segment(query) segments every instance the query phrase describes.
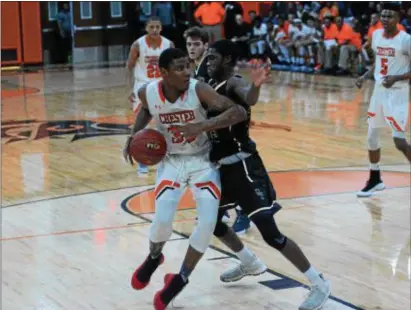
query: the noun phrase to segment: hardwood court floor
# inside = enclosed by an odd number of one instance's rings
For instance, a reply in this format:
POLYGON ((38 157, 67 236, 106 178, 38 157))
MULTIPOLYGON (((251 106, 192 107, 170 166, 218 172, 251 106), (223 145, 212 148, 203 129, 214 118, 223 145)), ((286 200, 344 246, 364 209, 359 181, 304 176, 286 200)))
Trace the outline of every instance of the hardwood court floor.
MULTIPOLYGON (((124 91, 124 74, 121 68, 99 69, 7 75, 2 77, 2 309, 152 309, 151 303, 155 292, 162 286, 162 277, 167 272, 177 272, 188 244, 187 238, 195 225, 195 208, 189 192, 182 199, 175 223, 172 240, 165 248, 166 262, 154 276, 152 284, 143 292, 134 292, 129 285, 129 276, 147 253, 149 224, 153 216, 152 190, 154 168, 148 178, 139 178, 134 169, 123 162, 121 150, 133 116, 124 91)), ((362 91, 355 88, 352 79, 305 75, 297 73, 273 72, 273 82, 262 89, 260 104, 254 107, 252 133, 276 187, 283 209, 276 217, 283 232, 299 243, 315 266, 332 282, 333 298, 326 304, 325 309, 406 309, 410 302, 411 261, 410 256, 410 166, 392 144, 389 129, 384 130, 382 141, 383 176, 388 189, 368 199, 358 199, 354 192, 362 187, 368 175, 366 145, 366 110, 373 86, 370 81, 362 91), (291 131, 281 130, 280 126, 291 126, 291 131)), ((219 282, 219 273, 237 261, 223 245, 215 240, 192 277, 190 285, 175 301, 175 305, 191 309, 297 309, 307 291, 304 278, 280 255, 264 245, 255 228, 242 238, 270 268, 270 273, 227 285, 219 282)))

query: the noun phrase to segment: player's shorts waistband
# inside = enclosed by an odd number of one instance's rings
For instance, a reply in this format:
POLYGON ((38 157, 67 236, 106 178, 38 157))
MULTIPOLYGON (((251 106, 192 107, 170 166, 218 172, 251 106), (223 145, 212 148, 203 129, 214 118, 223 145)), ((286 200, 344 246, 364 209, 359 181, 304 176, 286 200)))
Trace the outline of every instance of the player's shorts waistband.
POLYGON ((251 156, 252 154, 245 152, 239 152, 237 153, 223 158, 218 161, 218 164, 223 165, 230 165, 241 161, 251 156))

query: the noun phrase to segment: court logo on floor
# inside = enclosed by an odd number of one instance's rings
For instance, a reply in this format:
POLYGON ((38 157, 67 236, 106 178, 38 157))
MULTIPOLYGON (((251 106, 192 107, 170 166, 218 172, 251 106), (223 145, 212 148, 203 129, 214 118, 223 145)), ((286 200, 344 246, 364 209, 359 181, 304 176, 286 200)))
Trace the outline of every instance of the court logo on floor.
POLYGON ((2 144, 7 144, 20 141, 32 141, 47 138, 58 139, 64 136, 72 136, 70 141, 72 142, 83 139, 103 136, 120 135, 126 135, 130 133, 129 124, 102 122, 98 122, 90 120, 66 120, 48 121, 24 120, 22 121, 3 121, 1 127, 1 134, 2 144))

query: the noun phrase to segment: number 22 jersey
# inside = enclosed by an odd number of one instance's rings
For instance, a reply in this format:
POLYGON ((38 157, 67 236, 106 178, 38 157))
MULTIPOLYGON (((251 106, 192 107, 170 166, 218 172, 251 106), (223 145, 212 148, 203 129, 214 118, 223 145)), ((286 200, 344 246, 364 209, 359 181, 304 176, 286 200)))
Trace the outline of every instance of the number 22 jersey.
POLYGON ((137 40, 139 47, 139 57, 134 70, 135 79, 139 82, 148 82, 160 79, 161 77, 160 70, 158 64, 159 57, 164 50, 171 47, 171 41, 161 36, 160 42, 160 46, 154 48, 149 43, 147 35, 141 37, 137 40))

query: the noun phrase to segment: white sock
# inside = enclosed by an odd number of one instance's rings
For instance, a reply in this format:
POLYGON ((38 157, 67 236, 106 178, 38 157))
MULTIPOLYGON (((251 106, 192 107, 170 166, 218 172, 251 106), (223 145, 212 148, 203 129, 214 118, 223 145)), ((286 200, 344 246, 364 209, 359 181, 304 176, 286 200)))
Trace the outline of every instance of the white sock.
POLYGON ((236 253, 241 262, 241 263, 248 264, 252 262, 255 258, 255 256, 245 245, 242 250, 236 253))
POLYGON ((320 277, 320 273, 312 266, 310 266, 310 267, 304 274, 312 285, 320 285, 324 283, 324 280, 320 277))
POLYGON ((380 170, 379 163, 374 163, 376 164, 370 163, 370 169, 373 170, 380 170))

